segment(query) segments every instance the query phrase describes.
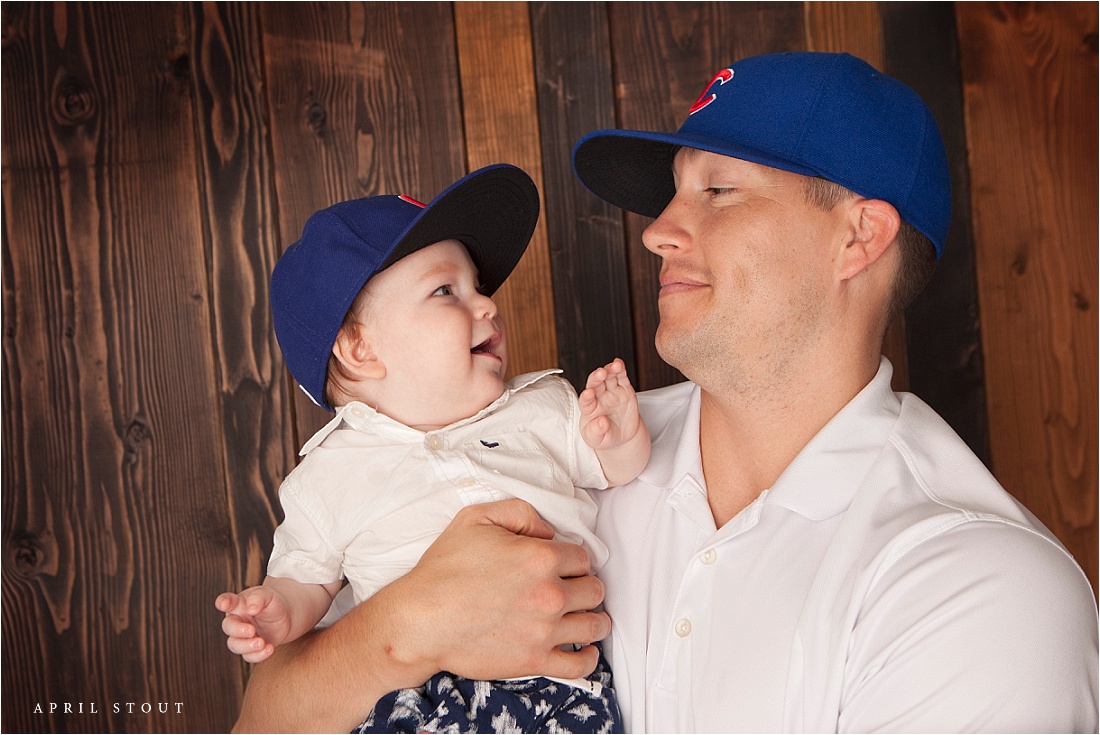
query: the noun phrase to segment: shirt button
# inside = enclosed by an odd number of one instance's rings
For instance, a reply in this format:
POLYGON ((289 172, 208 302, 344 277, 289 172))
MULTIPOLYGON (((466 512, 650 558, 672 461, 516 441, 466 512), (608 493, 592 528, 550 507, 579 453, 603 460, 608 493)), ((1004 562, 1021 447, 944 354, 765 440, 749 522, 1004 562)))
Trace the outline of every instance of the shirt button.
POLYGON ((473 478, 468 477, 461 479, 458 483, 459 487, 464 488, 468 488, 476 484, 477 481, 473 478))
POLYGON ((674 626, 674 630, 677 635, 682 638, 687 637, 691 632, 691 624, 689 620, 685 618, 681 618, 674 626))
POLYGON ((429 447, 434 451, 440 451, 443 447, 443 440, 438 434, 433 434, 428 437, 427 442, 429 447))
POLYGON ((365 416, 365 412, 362 408, 354 407, 351 411, 352 415, 357 418, 362 418, 365 416))
POLYGON ((712 548, 705 551, 699 557, 700 562, 705 565, 711 565, 717 560, 717 552, 712 548))

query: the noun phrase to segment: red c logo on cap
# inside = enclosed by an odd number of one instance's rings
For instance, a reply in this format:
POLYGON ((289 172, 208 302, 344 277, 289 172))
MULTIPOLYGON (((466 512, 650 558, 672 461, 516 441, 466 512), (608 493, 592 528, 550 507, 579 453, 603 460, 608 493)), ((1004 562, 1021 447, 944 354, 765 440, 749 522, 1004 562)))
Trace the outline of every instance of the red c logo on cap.
POLYGON ((707 93, 716 82, 721 86, 734 77, 734 71, 730 68, 726 68, 717 73, 710 81, 704 91, 689 110, 689 115, 694 114, 709 105, 716 98, 716 94, 711 94, 707 97, 707 93))

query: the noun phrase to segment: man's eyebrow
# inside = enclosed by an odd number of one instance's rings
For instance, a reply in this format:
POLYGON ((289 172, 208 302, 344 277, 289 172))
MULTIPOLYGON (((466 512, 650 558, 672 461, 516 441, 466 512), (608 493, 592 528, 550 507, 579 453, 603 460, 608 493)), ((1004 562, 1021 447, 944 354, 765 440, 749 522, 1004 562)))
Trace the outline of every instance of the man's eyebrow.
POLYGON ((670 166, 672 171, 674 180, 677 178, 677 163, 691 160, 699 156, 703 151, 699 149, 685 146, 677 146, 673 152, 672 162, 670 166))

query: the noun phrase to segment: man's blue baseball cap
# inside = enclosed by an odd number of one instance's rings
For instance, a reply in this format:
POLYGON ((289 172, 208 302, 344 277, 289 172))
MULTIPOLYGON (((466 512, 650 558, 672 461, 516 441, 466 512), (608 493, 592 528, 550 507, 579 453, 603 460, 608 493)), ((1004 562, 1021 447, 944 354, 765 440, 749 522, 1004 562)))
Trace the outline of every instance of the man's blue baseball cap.
POLYGON ((931 240, 940 258, 950 221, 950 175, 943 140, 930 109, 913 90, 849 54, 792 52, 744 58, 715 75, 676 134, 614 129, 593 132, 580 139, 573 150, 573 168, 580 179, 595 195, 623 209, 657 218, 675 194, 671 163, 679 147, 690 147, 834 182, 864 197, 887 201, 897 209, 901 217, 931 240))
POLYGON ((483 292, 491 295, 502 285, 522 256, 532 236, 540 210, 538 192, 531 178, 521 168, 499 163, 473 172, 454 183, 427 205, 405 196, 383 195, 341 202, 313 214, 307 221, 300 239, 285 251, 272 272, 270 293, 274 327, 286 364, 304 392, 318 405, 333 411, 323 398, 329 357, 343 320, 359 292, 372 276, 411 253, 442 240, 455 239, 465 244, 479 273, 483 292))

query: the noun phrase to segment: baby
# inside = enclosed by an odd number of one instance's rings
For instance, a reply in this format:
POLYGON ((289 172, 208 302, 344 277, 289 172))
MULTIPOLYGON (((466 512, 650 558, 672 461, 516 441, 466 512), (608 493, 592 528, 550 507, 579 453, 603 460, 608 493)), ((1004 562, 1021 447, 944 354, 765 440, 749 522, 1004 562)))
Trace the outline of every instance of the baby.
MULTIPOLYGON (((277 528, 267 576, 261 586, 217 597, 229 648, 251 663, 265 660, 277 645, 297 638, 319 624, 346 576, 357 604, 409 570, 462 506, 512 497, 528 500, 561 537, 586 547, 595 573, 607 558, 606 546, 593 534, 596 507, 584 488, 600 489, 632 480, 647 463, 651 444, 621 359, 593 372, 579 398, 554 369, 505 380, 507 333, 491 297, 519 261, 533 232, 539 210, 537 189, 523 170, 495 164, 458 180, 427 206, 406 197, 379 196, 339 203, 311 216, 299 241, 286 250, 271 276, 271 299, 276 333, 288 367, 308 397, 337 415, 300 450, 304 458, 279 490, 286 520, 277 528)), ((397 691, 380 700, 359 731, 393 732, 454 731, 619 731, 623 728, 603 657, 588 679, 563 681, 538 678, 477 683, 443 672, 418 689, 397 691)))

